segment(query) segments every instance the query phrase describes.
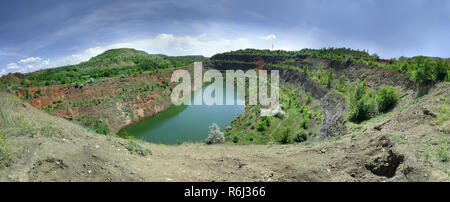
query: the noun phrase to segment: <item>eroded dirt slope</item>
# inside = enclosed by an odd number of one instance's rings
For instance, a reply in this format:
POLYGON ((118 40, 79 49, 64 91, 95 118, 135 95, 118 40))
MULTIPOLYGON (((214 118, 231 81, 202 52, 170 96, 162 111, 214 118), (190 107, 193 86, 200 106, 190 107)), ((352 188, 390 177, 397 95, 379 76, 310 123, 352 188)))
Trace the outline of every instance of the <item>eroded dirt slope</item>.
MULTIPOLYGON (((73 85, 62 85, 34 87, 27 89, 31 97, 28 102, 32 106, 43 110, 55 116, 79 123, 95 130, 99 125, 104 124, 108 127, 111 134, 115 134, 123 127, 129 124, 139 121, 144 118, 149 118, 171 106, 170 93, 175 83, 171 83, 170 80, 173 70, 170 69, 158 71, 153 73, 146 73, 134 76, 112 78, 83 84, 83 86, 73 85)), ((24 97, 24 90, 11 92, 12 94, 20 97, 24 97)))

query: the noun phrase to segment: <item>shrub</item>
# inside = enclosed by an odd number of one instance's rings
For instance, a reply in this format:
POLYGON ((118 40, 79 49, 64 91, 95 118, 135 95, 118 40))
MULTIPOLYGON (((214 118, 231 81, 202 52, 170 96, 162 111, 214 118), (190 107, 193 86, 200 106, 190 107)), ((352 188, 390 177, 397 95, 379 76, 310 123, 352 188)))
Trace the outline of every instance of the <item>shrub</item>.
POLYGON ((220 131, 220 127, 215 123, 213 123, 209 128, 210 130, 207 139, 204 141, 208 144, 215 144, 223 142, 224 138, 224 133, 220 131))
POLYGON ((390 109, 396 105, 398 101, 398 96, 397 96, 395 88, 391 86, 382 86, 378 92, 376 98, 376 100, 379 112, 384 112, 390 109))
POLYGON ((258 123, 257 130, 260 131, 265 131, 266 129, 266 123, 264 121, 260 120, 258 123))
POLYGON ((334 79, 333 69, 330 69, 327 73, 326 77, 326 81, 325 82, 328 88, 331 88, 331 84, 333 79, 334 79))
POLYGON ((263 116, 262 119, 265 123, 267 127, 270 127, 271 125, 271 121, 270 117, 266 116, 263 116))
POLYGON ((292 142, 292 140, 290 134, 290 128, 285 128, 287 129, 283 130, 280 138, 279 141, 282 144, 288 144, 292 142))
POLYGON ((375 115, 376 105, 375 98, 374 100, 375 94, 373 91, 367 90, 366 82, 364 81, 362 82, 358 82, 354 90, 350 92, 349 97, 349 111, 348 118, 350 121, 358 123, 366 120, 372 117, 375 115))
POLYGON ((308 93, 307 97, 305 101, 306 101, 306 104, 309 104, 312 100, 312 94, 310 93, 308 93))
POLYGON ((270 127, 271 123, 270 117, 265 116, 264 115, 258 123, 257 130, 260 131, 264 131, 268 128, 266 127, 270 127))
POLYGON ((450 99, 448 99, 448 98, 444 101, 447 102, 441 105, 440 105, 439 109, 439 113, 437 117, 435 118, 434 122, 436 125, 440 125, 444 123, 450 119, 450 99))
POLYGON ((448 72, 448 62, 443 62, 445 61, 439 60, 435 61, 424 57, 418 57, 414 60, 416 60, 416 64, 413 64, 411 69, 413 70, 412 73, 413 78, 418 82, 422 84, 428 84, 432 83, 436 81, 441 81, 446 80, 446 79, 448 72))
POLYGON ((347 80, 346 76, 344 74, 340 76, 338 81, 335 86, 335 88, 338 92, 345 93, 346 93, 347 89, 346 90, 347 86, 347 83, 346 85, 347 80))
POLYGON ((413 78, 418 82, 422 84, 428 84, 432 82, 433 80, 433 73, 431 67, 428 65, 423 65, 425 66, 420 66, 416 68, 413 72, 413 78))
POLYGON ((308 135, 306 131, 307 130, 301 129, 295 134, 295 136, 293 140, 296 142, 303 142, 307 140, 307 137, 308 135))
POLYGON ((105 123, 98 123, 100 124, 96 125, 94 129, 96 133, 106 135, 110 133, 110 131, 108 125, 105 123))
POLYGON ((300 124, 303 129, 307 129, 309 126, 310 121, 309 117, 305 116, 303 116, 303 118, 301 120, 300 124))
POLYGON ((232 139, 232 142, 235 143, 239 143, 240 140, 238 136, 234 136, 232 139))
POLYGON ((443 61, 439 60, 438 60, 435 65, 434 71, 435 79, 438 81, 442 81, 446 79, 448 72, 447 66, 446 65, 443 61))
POLYGON ((444 147, 439 147, 436 152, 437 158, 438 156, 439 161, 443 162, 447 162, 450 161, 450 159, 448 147, 442 146, 444 147))

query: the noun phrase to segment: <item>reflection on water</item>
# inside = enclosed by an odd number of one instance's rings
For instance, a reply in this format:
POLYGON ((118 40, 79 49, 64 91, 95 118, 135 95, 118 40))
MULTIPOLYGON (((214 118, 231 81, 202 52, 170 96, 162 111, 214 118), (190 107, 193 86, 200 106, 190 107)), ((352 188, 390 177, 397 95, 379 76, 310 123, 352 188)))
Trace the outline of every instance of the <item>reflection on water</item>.
MULTIPOLYGON (((224 95, 224 105, 213 105, 209 106, 204 104, 203 105, 173 106, 162 112, 152 118, 127 127, 120 131, 120 135, 129 136, 134 136, 135 138, 144 140, 149 142, 165 144, 175 144, 181 142, 196 142, 205 140, 208 134, 209 126, 213 123, 217 123, 223 131, 239 114, 243 113, 245 109, 245 105, 226 105, 226 99, 233 99, 234 103, 238 101, 243 103, 243 96, 237 97, 236 88, 234 91, 235 94, 234 99, 224 95)), ((201 98, 203 91, 210 86, 200 90, 193 93, 191 97, 192 103, 195 97, 201 98)), ((223 93, 226 94, 226 85, 223 85, 223 93)), ((214 83, 210 85, 215 85, 214 83)))

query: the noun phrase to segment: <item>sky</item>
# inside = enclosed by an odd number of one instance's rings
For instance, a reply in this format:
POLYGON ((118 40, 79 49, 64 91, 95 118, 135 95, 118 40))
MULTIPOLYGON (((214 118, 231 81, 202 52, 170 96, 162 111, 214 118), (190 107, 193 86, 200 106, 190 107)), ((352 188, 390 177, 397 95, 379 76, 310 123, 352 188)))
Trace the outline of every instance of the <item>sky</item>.
POLYGON ((217 53, 247 48, 272 49, 297 50, 304 48, 347 47, 376 53, 383 58, 408 57, 419 55, 443 57, 450 57, 450 1, 446 0, 281 0, 274 1, 256 0, 130 0, 42 0, 36 1, 20 0, 3 0, 0 9, 0 75, 15 72, 27 73, 41 69, 71 64, 77 64, 112 48, 133 48, 151 53, 160 53, 168 55, 198 55, 211 56, 217 53))

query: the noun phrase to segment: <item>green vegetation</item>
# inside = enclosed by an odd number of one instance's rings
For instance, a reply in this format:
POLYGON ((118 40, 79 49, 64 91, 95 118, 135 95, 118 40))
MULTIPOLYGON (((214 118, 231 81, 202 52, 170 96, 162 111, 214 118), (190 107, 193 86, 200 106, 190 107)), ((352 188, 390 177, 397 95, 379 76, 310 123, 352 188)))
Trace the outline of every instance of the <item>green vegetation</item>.
POLYGON ((303 142, 307 140, 308 134, 306 130, 302 128, 301 129, 297 131, 293 140, 296 142, 303 142))
POLYGON ((7 166, 10 164, 12 159, 11 154, 8 143, 7 142, 6 137, 4 136, 2 131, 0 131, 0 168, 7 166))
POLYGON ((292 87, 280 86, 280 99, 281 109, 283 116, 260 116, 261 106, 246 106, 245 112, 237 117, 231 124, 231 129, 225 132, 225 141, 240 144, 269 144, 271 143, 286 144, 305 141, 313 136, 318 130, 323 120, 322 112, 310 93, 307 96, 301 87, 292 87))
POLYGON ((150 155, 152 154, 152 150, 147 148, 142 147, 140 144, 136 143, 136 141, 131 139, 130 139, 126 141, 124 145, 126 149, 130 151, 131 153, 135 153, 143 156, 150 155))
POLYGON ((3 96, 0 96, 0 127, 2 131, 10 136, 16 136, 27 135, 34 136, 39 134, 47 136, 57 136, 61 135, 60 129, 53 127, 48 124, 36 124, 35 121, 28 119, 25 112, 18 106, 22 106, 22 101, 17 97, 0 92, 3 96))
POLYGON ((309 92, 307 96, 305 101, 306 103, 307 104, 311 103, 312 99, 312 94, 309 92))
POLYGON ((65 84, 73 84, 77 87, 83 88, 83 83, 92 83, 93 81, 107 78, 116 77, 135 75, 141 74, 145 72, 150 72, 162 69, 181 67, 189 65, 193 63, 192 58, 186 57, 174 57, 162 55, 151 55, 144 52, 131 49, 114 49, 103 52, 104 53, 92 58, 88 61, 75 65, 71 65, 55 68, 38 71, 24 76, 20 83, 23 87, 65 84))
POLYGON ((290 128, 287 128, 283 130, 282 129, 281 133, 279 140, 280 143, 283 144, 287 144, 292 143, 292 138, 290 132, 291 132, 290 128))
POLYGON ((340 76, 337 83, 335 85, 335 89, 339 92, 345 94, 347 93, 347 79, 345 75, 344 74, 340 76))
POLYGON ((435 124, 440 125, 441 125, 449 120, 450 120, 450 98, 444 98, 442 97, 441 99, 444 103, 439 106, 439 113, 435 120, 434 121, 435 124))
MULTIPOLYGON (((401 57, 397 59, 394 58, 387 60, 380 59, 378 55, 374 54, 370 55, 366 50, 354 50, 347 48, 324 48, 320 49, 303 49, 299 51, 289 51, 275 50, 277 51, 250 49, 240 50, 219 54, 224 56, 229 55, 270 56, 287 57, 283 60, 285 65, 289 66, 293 63, 288 61, 302 55, 309 55, 341 61, 347 64, 354 63, 360 63, 375 68, 375 67, 382 68, 394 69, 402 72, 414 79, 415 81, 425 85, 442 81, 450 81, 450 59, 446 58, 436 58, 420 56, 411 58, 401 57)), ((306 65, 303 70, 306 73, 311 70, 306 65)), ((328 84, 326 78, 320 82, 323 83, 328 84)), ((325 74, 321 73, 321 77, 323 79, 325 74)))
POLYGON ((399 144, 404 144, 408 143, 406 136, 403 134, 388 134, 391 135, 393 141, 399 144))
POLYGON ((423 156, 425 161, 429 161, 433 157, 440 162, 444 163, 448 163, 450 160, 450 138, 447 134, 441 133, 443 134, 430 134, 430 140, 427 141, 423 146, 423 156))
POLYGON ((318 81, 320 84, 325 85, 329 88, 331 88, 332 80, 333 82, 334 76, 333 69, 329 69, 325 71, 323 68, 323 63, 320 63, 318 70, 314 73, 309 73, 313 75, 310 77, 314 80, 318 81))
POLYGON ((270 127, 271 123, 271 118, 266 116, 263 116, 259 122, 258 121, 258 125, 257 130, 260 131, 265 131, 267 127, 270 127))
POLYGON ((107 135, 110 134, 110 130, 108 125, 100 118, 95 118, 88 116, 81 116, 80 119, 81 124, 86 127, 99 134, 107 135))
POLYGON ((367 88, 366 81, 362 81, 351 87, 350 88, 346 95, 349 106, 348 119, 353 122, 358 123, 368 120, 378 115, 377 110, 381 113, 383 113, 392 108, 396 105, 398 101, 398 97, 395 88, 391 86, 382 86, 377 93, 373 90, 367 88))
POLYGON ((395 88, 391 86, 382 86, 378 92, 376 98, 378 108, 379 112, 384 112, 390 109, 396 105, 398 101, 398 96, 397 96, 395 88))
POLYGON ((436 152, 436 156, 438 157, 439 161, 443 162, 447 162, 450 161, 450 154, 449 156, 450 151, 450 147, 448 145, 446 146, 442 146, 438 148, 436 152))
POLYGON ((353 122, 359 123, 372 117, 375 115, 376 105, 374 100, 375 94, 373 90, 367 90, 366 81, 356 83, 355 89, 350 91, 348 97, 349 95, 349 108, 348 119, 353 122))

